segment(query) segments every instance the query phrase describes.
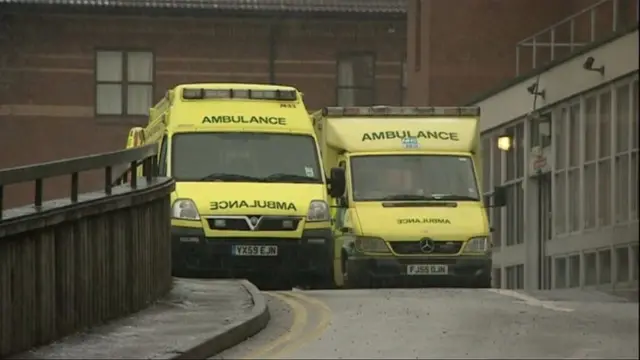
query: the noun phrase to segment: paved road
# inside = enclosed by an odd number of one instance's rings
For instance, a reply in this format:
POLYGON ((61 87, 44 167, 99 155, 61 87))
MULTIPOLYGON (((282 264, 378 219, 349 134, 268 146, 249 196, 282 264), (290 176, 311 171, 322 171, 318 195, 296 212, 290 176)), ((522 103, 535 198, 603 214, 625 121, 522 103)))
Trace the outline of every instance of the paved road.
POLYGON ((432 289, 404 289, 269 292, 272 321, 264 331, 246 342, 219 355, 214 359, 308 359, 417 358, 421 359, 440 358, 638 358, 638 304, 606 296, 597 296, 584 292, 538 294, 534 297, 504 290, 432 289))

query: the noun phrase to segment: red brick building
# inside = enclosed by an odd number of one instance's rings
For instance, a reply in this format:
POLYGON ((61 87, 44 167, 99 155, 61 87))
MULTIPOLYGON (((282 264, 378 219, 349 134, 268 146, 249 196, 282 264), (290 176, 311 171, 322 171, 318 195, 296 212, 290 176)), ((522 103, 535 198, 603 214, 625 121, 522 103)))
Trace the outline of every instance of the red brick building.
MULTIPOLYGON (((535 34, 565 18, 584 9, 600 0, 431 0, 409 0, 407 14, 408 86, 407 103, 416 105, 423 104, 452 105, 463 104, 515 77, 516 43, 535 34)), ((576 41, 589 39, 589 16, 584 16, 575 24, 574 34, 576 41)), ((621 14, 637 11, 634 0, 618 0, 621 14)), ((600 11, 596 20, 597 26, 611 27, 611 15, 600 11)), ((568 40, 570 29, 567 23, 556 35, 556 42, 568 40)), ((521 67, 530 68, 532 52, 523 52, 521 67)), ((549 54, 538 52, 538 66, 545 56, 549 59, 549 54)), ((551 42, 547 34, 538 38, 539 42, 551 42)), ((610 34, 601 31, 596 34, 610 34)), ((555 54, 558 59, 562 54, 555 54)))
MULTIPOLYGON (((124 147, 129 127, 146 123, 147 109, 163 96, 167 89, 178 83, 199 82, 222 82, 277 83, 294 85, 304 92, 309 109, 336 104, 370 104, 377 103, 400 104, 402 95, 401 64, 405 54, 406 9, 405 0, 287 0, 234 1, 230 0, 113 0, 108 7, 101 1, 0 0, 0 168, 106 151, 124 147)), ((50 182, 44 193, 49 197, 63 195, 63 180, 50 182)), ((7 191, 9 204, 24 201, 24 191, 7 191)), ((96 186, 96 182, 84 180, 84 184, 96 186)))
MULTIPOLYGON (((301 90, 310 109, 336 104, 347 105, 389 104, 442 105, 461 104, 514 76, 515 43, 597 0, 177 0, 112 0, 108 2, 96 0, 0 0, 0 168, 76 156, 122 148, 129 127, 146 123, 146 111, 170 87, 178 83, 212 81, 275 83, 294 85, 301 90)), ((54 182, 45 190, 49 197, 63 195, 61 182, 54 182)), ((7 191, 9 204, 24 201, 23 191, 7 191)), ((84 183, 95 187, 96 181, 84 183)))

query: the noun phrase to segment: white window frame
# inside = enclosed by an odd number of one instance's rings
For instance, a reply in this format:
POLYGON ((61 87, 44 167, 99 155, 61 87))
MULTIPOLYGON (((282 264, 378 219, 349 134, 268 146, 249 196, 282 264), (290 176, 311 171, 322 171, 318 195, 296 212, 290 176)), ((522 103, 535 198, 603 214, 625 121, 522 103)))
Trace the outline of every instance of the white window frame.
POLYGON ((95 51, 95 102, 94 107, 96 116, 147 116, 149 108, 153 106, 153 99, 155 76, 155 57, 153 51, 141 50, 101 49, 95 51), (100 78, 101 70, 101 57, 115 54, 120 54, 120 73, 109 79, 100 78), (135 55, 140 55, 149 59, 149 63, 143 66, 145 74, 144 79, 131 79, 131 70, 129 65, 133 63, 133 59, 135 55), (108 110, 100 104, 103 101, 108 101, 104 92, 107 86, 111 86, 112 90, 121 87, 118 92, 120 105, 118 110, 108 110), (142 99, 143 103, 137 106, 137 111, 128 102, 134 101, 132 88, 142 90, 141 95, 147 94, 147 99, 142 99))

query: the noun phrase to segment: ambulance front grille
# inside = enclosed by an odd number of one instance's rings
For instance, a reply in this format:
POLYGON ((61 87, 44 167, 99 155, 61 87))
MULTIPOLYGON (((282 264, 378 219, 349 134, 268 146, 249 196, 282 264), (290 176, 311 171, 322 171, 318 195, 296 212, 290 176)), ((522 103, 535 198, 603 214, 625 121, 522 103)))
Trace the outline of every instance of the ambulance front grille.
POLYGON ((433 241, 434 244, 434 248, 432 252, 426 253, 420 249, 420 241, 393 241, 395 242, 388 242, 392 249, 396 254, 403 255, 416 255, 420 254, 425 255, 425 254, 430 255, 456 254, 460 252, 463 242, 461 241, 433 241))
POLYGON ((217 216, 207 218, 207 222, 211 230, 238 231, 296 231, 302 219, 298 217, 282 216, 267 216, 249 215, 247 216, 217 216))

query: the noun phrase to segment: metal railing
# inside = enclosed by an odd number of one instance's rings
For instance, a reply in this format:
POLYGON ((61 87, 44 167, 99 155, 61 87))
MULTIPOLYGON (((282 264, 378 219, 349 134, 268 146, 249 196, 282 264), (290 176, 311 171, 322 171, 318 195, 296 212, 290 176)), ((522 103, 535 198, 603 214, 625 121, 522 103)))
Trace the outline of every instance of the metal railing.
MULTIPOLYGON (((158 150, 155 144, 145 146, 71 159, 66 159, 39 164, 22 166, 0 170, 0 222, 3 217, 3 198, 4 186, 33 181, 35 188, 33 204, 36 209, 42 207, 44 198, 43 189, 43 179, 66 175, 70 175, 70 196, 72 204, 77 202, 79 193, 79 173, 100 168, 104 169, 104 193, 110 196, 113 186, 127 181, 127 174, 136 174, 138 168, 142 164, 144 177, 150 182, 154 174, 155 168, 155 158, 158 150), (121 166, 128 163, 128 169, 114 181, 114 167, 121 166)), ((137 186, 137 176, 130 176, 130 185, 134 190, 137 186)), ((126 169, 115 169, 120 172, 126 169)))
POLYGON ((531 70, 560 58, 565 57, 583 47, 624 29, 630 25, 638 23, 638 0, 602 0, 564 19, 557 23, 538 32, 531 36, 524 39, 516 44, 516 77, 524 71, 531 70), (528 62, 524 53, 529 52, 530 60, 529 66, 525 69, 522 62, 528 62))

